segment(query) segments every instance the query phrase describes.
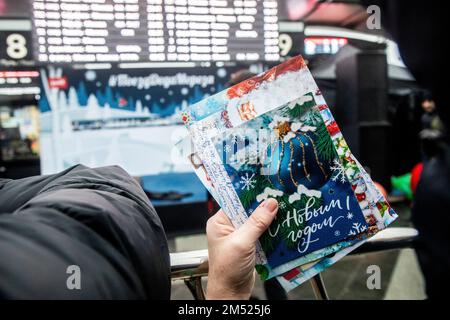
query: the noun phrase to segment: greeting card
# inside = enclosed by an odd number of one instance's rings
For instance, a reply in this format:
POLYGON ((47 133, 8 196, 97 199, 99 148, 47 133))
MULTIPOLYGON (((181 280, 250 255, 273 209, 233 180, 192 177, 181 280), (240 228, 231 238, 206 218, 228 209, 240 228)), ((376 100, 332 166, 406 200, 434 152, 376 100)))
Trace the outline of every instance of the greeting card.
POLYGON ((183 111, 183 119, 189 130, 193 148, 189 158, 201 180, 237 227, 244 223, 260 203, 269 197, 276 198, 279 203, 279 211, 276 219, 261 238, 257 248, 257 270, 264 279, 281 275, 278 279, 286 289, 290 289, 337 261, 359 245, 368 237, 387 226, 396 216, 363 168, 351 153, 319 90, 301 57, 296 57, 266 72, 210 97, 183 111))
POLYGON ((248 217, 260 203, 269 197, 276 198, 279 204, 279 211, 276 219, 269 229, 260 239, 262 247, 270 267, 274 268, 289 261, 361 233, 367 230, 368 226, 329 134, 326 128, 312 94, 308 93, 300 98, 245 122, 216 136, 213 140, 217 153, 222 155, 221 161, 235 191, 248 217))

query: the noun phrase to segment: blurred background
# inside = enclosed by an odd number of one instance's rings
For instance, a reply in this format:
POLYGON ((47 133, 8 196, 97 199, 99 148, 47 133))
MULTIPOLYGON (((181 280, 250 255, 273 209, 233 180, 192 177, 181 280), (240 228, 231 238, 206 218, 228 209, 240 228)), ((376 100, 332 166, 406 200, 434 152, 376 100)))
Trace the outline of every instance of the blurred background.
MULTIPOLYGON (((206 221, 218 208, 187 164, 174 162, 173 144, 184 132, 180 114, 183 108, 224 89, 229 83, 246 74, 259 73, 295 55, 303 55, 353 152, 385 191, 400 217, 394 226, 411 226, 411 205, 423 155, 420 146, 419 132, 428 126, 436 126, 435 104, 427 88, 419 86, 404 63, 393 37, 375 21, 367 22, 372 15, 360 1, 274 0, 217 1, 197 0, 19 0, 0 0, 0 177, 17 179, 33 175, 54 173, 79 163, 91 166, 120 165, 138 180, 156 208, 168 235, 172 252, 207 248, 204 233, 206 221)), ((348 257, 323 273, 331 298, 343 299, 424 298, 424 281, 413 249, 405 249, 348 257), (366 268, 373 263, 382 268, 382 290, 369 290, 366 286, 366 268)), ((313 298, 310 286, 306 284, 288 294, 290 298, 313 298)), ((190 292, 180 283, 173 283, 173 298, 191 298, 190 292)), ((267 298, 262 285, 258 282, 254 296, 260 299, 267 298)))

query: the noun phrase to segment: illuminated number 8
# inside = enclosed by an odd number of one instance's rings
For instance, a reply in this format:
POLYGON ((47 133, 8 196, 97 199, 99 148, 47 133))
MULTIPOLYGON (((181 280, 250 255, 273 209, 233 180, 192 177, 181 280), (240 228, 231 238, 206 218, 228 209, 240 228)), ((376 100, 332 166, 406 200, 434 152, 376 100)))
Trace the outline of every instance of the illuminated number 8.
POLYGON ((19 34, 10 34, 6 39, 7 49, 7 53, 10 58, 15 59, 20 59, 24 58, 28 54, 28 50, 26 47, 27 42, 25 37, 23 35, 19 34))

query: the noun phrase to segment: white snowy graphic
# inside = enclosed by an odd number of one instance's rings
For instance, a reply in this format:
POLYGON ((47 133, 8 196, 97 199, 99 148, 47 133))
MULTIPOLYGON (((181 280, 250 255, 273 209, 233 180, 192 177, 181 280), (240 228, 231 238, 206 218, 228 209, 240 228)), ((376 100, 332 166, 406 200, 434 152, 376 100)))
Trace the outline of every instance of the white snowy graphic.
POLYGON ((270 188, 271 187, 266 187, 263 192, 256 197, 257 202, 261 202, 264 200, 265 200, 270 197, 279 197, 283 195, 283 192, 279 190, 270 188))
POLYGON ((335 159, 332 166, 330 166, 330 168, 332 171, 333 172, 333 176, 331 178, 332 181, 340 181, 341 183, 345 183, 346 181, 345 170, 341 163, 337 160, 335 159))
POLYGON ((367 230, 367 226, 363 225, 360 224, 362 223, 353 223, 352 225, 352 229, 349 231, 348 236, 356 236, 356 235, 361 233, 367 230))
POLYGON ((255 179, 254 181, 255 173, 252 173, 251 177, 249 174, 249 173, 245 173, 245 176, 242 176, 239 182, 242 185, 241 190, 247 189, 246 190, 248 191, 254 188, 256 184, 256 183, 255 179))
POLYGON ((301 199, 302 194, 304 194, 308 197, 313 197, 320 198, 322 194, 321 192, 322 191, 309 189, 303 185, 300 184, 297 188, 297 192, 296 192, 289 196, 288 200, 292 205, 292 203, 301 199))

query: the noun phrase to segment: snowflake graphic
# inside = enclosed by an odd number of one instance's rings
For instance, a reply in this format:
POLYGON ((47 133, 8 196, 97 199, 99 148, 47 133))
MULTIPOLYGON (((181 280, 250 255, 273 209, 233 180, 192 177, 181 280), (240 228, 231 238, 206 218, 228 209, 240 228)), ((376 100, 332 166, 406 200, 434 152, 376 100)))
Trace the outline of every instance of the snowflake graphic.
POLYGON ((282 201, 279 203, 279 207, 282 209, 285 209, 286 207, 286 205, 284 201, 282 201))
POLYGON ((362 223, 353 223, 352 225, 352 229, 350 230, 348 235, 351 236, 355 236, 360 233, 364 232, 367 228, 367 226, 363 225, 360 224, 362 223))
POLYGON ((232 148, 231 147, 229 144, 226 144, 224 147, 224 151, 226 152, 230 152, 232 148))
POLYGON ((339 180, 341 183, 345 183, 346 182, 345 171, 344 167, 342 165, 339 161, 335 159, 333 162, 333 165, 329 168, 333 171, 333 175, 331 179, 331 180, 336 182, 337 181, 339 180))
POLYGON ((240 179, 239 183, 242 185, 241 190, 247 189, 245 190, 250 191, 248 190, 253 189, 255 186, 256 182, 253 178, 255 177, 255 173, 252 173, 251 177, 250 175, 249 177, 249 173, 245 173, 245 176, 242 176, 240 179))
POLYGON ((351 220, 353 218, 353 214, 350 212, 348 212, 347 217, 347 219, 351 220))
POLYGON ((340 236, 340 231, 338 230, 337 229, 334 233, 334 234, 336 237, 340 236))

